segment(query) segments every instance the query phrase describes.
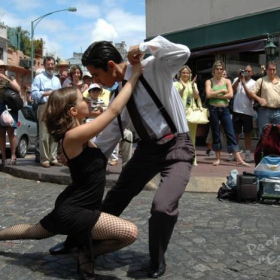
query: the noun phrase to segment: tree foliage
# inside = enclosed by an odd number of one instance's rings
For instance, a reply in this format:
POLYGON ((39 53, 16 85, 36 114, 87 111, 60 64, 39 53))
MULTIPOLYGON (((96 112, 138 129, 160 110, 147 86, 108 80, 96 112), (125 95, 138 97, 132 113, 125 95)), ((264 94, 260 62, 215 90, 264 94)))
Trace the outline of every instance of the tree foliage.
MULTIPOLYGON (((15 28, 17 35, 17 44, 12 46, 13 49, 19 48, 25 55, 30 56, 31 56, 31 44, 30 35, 29 31, 25 30, 22 30, 21 26, 19 26, 15 28)), ((35 39, 37 40, 33 40, 34 51, 34 55, 35 54, 42 51, 43 49, 43 40, 41 39, 35 39)), ((9 38, 10 34, 8 31, 8 38, 9 40, 12 38, 9 38)))

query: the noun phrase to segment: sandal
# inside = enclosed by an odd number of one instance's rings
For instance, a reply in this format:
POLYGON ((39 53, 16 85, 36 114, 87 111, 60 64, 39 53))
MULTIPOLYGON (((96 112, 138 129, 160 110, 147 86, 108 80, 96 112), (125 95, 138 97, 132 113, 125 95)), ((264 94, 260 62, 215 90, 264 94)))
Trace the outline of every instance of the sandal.
POLYGON ((6 159, 2 159, 2 166, 4 167, 7 163, 6 159))
POLYGON ((251 167, 251 165, 245 162, 239 162, 235 164, 237 165, 235 166, 240 167, 251 167))
POLYGON ((220 165, 220 160, 218 160, 214 162, 213 165, 213 166, 217 166, 220 165))

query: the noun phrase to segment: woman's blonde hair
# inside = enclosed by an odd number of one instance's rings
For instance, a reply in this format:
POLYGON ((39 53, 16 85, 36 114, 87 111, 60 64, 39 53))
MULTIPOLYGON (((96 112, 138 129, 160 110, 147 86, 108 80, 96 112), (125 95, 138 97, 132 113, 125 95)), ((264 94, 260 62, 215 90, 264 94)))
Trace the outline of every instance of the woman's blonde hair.
POLYGON ((43 114, 42 119, 45 123, 49 134, 54 138, 56 142, 59 142, 64 136, 67 131, 76 126, 76 123, 73 117, 70 113, 70 108, 76 105, 78 95, 78 91, 76 87, 72 86, 73 87, 67 87, 63 88, 53 91, 48 100, 45 110, 43 114))
POLYGON ((212 67, 212 74, 214 77, 215 71, 215 69, 219 66, 220 66, 224 69, 222 70, 225 70, 225 66, 224 62, 223 62, 219 60, 217 61, 215 61, 212 67))
POLYGON ((190 81, 191 79, 192 71, 191 70, 187 65, 183 65, 185 66, 182 66, 178 73, 178 78, 179 80, 181 76, 181 72, 185 69, 187 69, 187 70, 190 74, 190 81))

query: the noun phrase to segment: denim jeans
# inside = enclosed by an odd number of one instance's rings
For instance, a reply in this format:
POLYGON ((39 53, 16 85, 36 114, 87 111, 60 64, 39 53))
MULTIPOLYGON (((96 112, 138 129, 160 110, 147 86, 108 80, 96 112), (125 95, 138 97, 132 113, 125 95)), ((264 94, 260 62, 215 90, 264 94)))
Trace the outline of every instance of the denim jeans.
POLYGON ((267 124, 280 124, 280 109, 273 109, 262 107, 261 106, 258 110, 258 128, 259 136, 261 136, 263 126, 267 124))
POLYGON ((212 132, 213 140, 213 150, 216 151, 220 151, 222 148, 222 146, 220 134, 220 122, 224 130, 227 140, 227 151, 230 153, 237 152, 239 151, 239 147, 237 144, 232 121, 228 106, 226 107, 218 107, 210 105, 209 107, 210 115, 210 124, 212 132))

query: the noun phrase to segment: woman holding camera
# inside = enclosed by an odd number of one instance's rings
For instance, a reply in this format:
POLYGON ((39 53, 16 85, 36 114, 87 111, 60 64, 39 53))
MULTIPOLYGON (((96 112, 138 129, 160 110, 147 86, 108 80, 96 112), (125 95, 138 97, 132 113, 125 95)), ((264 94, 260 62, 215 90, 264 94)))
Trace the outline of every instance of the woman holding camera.
MULTIPOLYGON (((14 132, 18 125, 18 112, 16 111, 10 111, 11 116, 12 116, 14 121, 12 126, 2 126, 0 123, 0 148, 2 156, 2 166, 5 166, 7 164, 6 155, 6 132, 7 132, 10 144, 11 150, 11 159, 8 163, 14 165, 16 164, 16 140, 14 132)), ((6 110, 6 106, 3 102, 4 91, 7 86, 18 92, 20 92, 20 87, 17 82, 14 76, 8 77, 5 73, 8 69, 8 65, 5 64, 4 61, 0 60, 0 116, 6 110)))
POLYGON ((212 132, 213 140, 213 149, 216 155, 216 161, 212 164, 216 166, 220 165, 221 161, 221 153, 222 145, 220 135, 220 122, 224 130, 227 140, 227 147, 228 153, 233 153, 238 166, 246 166, 250 167, 250 165, 243 161, 239 153, 239 147, 236 141, 235 135, 231 118, 228 105, 229 103, 229 99, 233 98, 233 91, 231 81, 228 79, 223 77, 224 63, 220 61, 216 61, 213 65, 212 70, 213 78, 206 80, 205 87, 206 96, 209 100, 210 124, 212 132))

